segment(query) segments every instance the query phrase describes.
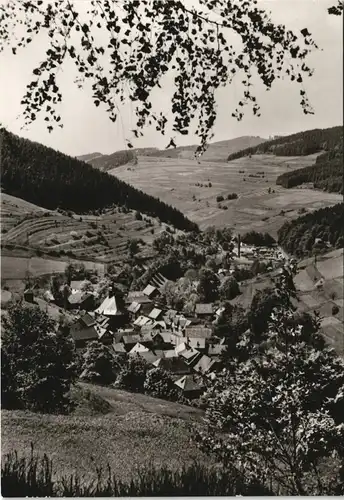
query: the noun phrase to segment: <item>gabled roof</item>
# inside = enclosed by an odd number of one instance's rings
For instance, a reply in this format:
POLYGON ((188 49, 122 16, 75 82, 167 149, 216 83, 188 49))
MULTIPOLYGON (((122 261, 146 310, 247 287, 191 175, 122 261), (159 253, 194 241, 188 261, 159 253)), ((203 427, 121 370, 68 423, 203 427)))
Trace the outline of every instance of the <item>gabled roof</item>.
POLYGON ((157 367, 164 369, 173 373, 188 373, 190 372, 190 368, 182 358, 178 357, 175 357, 171 358, 160 358, 156 360, 153 364, 157 367))
POLYGON ((112 297, 107 297, 102 303, 96 310, 97 313, 102 314, 108 316, 114 316, 123 314, 118 310, 117 304, 115 296, 110 296, 112 297))
POLYGON ((194 391, 198 391, 202 389, 202 386, 200 385, 192 374, 188 374, 190 375, 185 375, 176 381, 175 384, 176 385, 184 391, 187 392, 194 391))
POLYGON ((141 315, 135 320, 133 324, 140 327, 150 324, 151 324, 154 322, 149 318, 141 315))
POLYGON ((71 328, 70 332, 72 337, 74 341, 83 340, 90 340, 88 341, 94 340, 98 340, 98 333, 94 327, 93 326, 91 327, 87 327, 79 329, 75 329, 71 328))
POLYGON ((84 313, 79 319, 79 321, 83 324, 88 327, 95 325, 96 323, 95 319, 89 314, 88 313, 84 313))
POLYGON ((207 373, 211 371, 217 363, 214 361, 209 357, 205 355, 203 355, 194 367, 194 370, 200 373, 207 373))
POLYGON ((149 313, 149 317, 156 320, 162 313, 162 310, 157 308, 153 308, 151 312, 149 313))
POLYGON ((144 289, 142 293, 147 296, 149 297, 158 290, 157 288, 149 284, 150 285, 147 285, 145 289, 144 289))
POLYGON ((148 351, 140 352, 135 353, 147 362, 147 363, 152 364, 158 359, 158 355, 155 353, 149 350, 148 351))
POLYGON ((206 345, 206 339, 204 338, 185 337, 181 337, 177 339, 177 344, 185 343, 188 347, 196 349, 205 349, 206 345))
POLYGON ((144 295, 142 291, 139 292, 135 291, 131 291, 133 292, 129 292, 127 297, 126 300, 127 303, 136 302, 142 304, 148 304, 152 303, 151 299, 148 296, 144 295))
POLYGON ((163 357, 166 358, 174 358, 178 356, 178 355, 175 350, 176 349, 171 349, 163 351, 163 357))
POLYGON ((115 353, 126 353, 126 350, 123 344, 124 343, 118 342, 120 343, 114 343, 113 345, 113 349, 115 353))
POLYGON ((137 313, 140 309, 142 305, 143 304, 134 301, 134 302, 131 303, 128 308, 127 308, 129 312, 133 313, 137 313))
POLYGON ((148 352, 149 350, 149 349, 140 343, 138 343, 140 342, 136 343, 134 347, 129 351, 129 354, 132 354, 144 352, 148 352))
POLYGON ((98 334, 99 339, 102 339, 107 333, 109 336, 111 335, 109 331, 105 328, 100 327, 99 325, 95 325, 95 328, 98 334))
POLYGON ((123 344, 127 344, 132 345, 137 343, 141 341, 142 339, 143 338, 139 335, 124 335, 121 340, 122 340, 123 344))
POLYGON ((197 305, 196 303, 195 312, 197 314, 203 314, 208 315, 213 314, 213 304, 211 303, 198 303, 197 305))
POLYGON ((89 293, 79 292, 75 292, 77 293, 71 294, 68 298, 68 302, 71 304, 80 304, 87 300, 88 298, 93 297, 93 295, 89 293))
POLYGON ((218 316, 221 316, 224 311, 225 311, 225 307, 221 307, 217 309, 215 313, 217 317, 218 316))
MULTIPOLYGON (((53 301, 55 300, 54 296, 50 290, 47 290, 45 291, 43 296, 45 300, 49 301, 53 301)), ((3 293, 2 291, 1 293, 3 293)))
POLYGON ((185 335, 186 337, 199 338, 204 338, 206 339, 211 337, 212 335, 212 329, 207 327, 201 326, 187 326, 185 330, 185 335))

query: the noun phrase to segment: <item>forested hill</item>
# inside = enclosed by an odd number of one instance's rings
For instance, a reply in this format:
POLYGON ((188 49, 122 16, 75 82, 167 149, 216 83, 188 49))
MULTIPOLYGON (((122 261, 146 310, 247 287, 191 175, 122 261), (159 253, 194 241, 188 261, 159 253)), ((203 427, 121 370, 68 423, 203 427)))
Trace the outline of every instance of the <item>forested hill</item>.
POLYGON ((0 132, 1 156, 1 187, 7 193, 49 209, 61 208, 80 213, 84 213, 91 210, 102 209, 115 204, 119 206, 124 205, 131 209, 141 211, 173 225, 177 228, 188 231, 197 230, 197 225, 189 220, 178 210, 153 197, 148 195, 113 176, 94 168, 90 165, 40 144, 21 138, 2 128, 0 132))
POLYGON ((321 209, 302 216, 294 220, 286 222, 278 231, 278 243, 289 253, 301 257, 312 255, 315 250, 320 251, 329 251, 330 248, 344 248, 344 204, 341 203, 334 206, 321 209))
POLYGON ((320 189, 331 192, 344 193, 343 184, 344 180, 343 167, 343 135, 340 142, 332 149, 318 156, 314 165, 284 173, 277 178, 276 183, 286 188, 291 188, 306 183, 313 183, 314 188, 320 189))
POLYGON ((277 156, 303 156, 312 154, 323 151, 325 152, 334 150, 341 140, 343 136, 343 128, 340 126, 323 129, 317 129, 305 131, 283 137, 279 137, 273 140, 264 142, 254 147, 247 148, 229 155, 228 162, 245 156, 257 154, 273 154, 277 156))

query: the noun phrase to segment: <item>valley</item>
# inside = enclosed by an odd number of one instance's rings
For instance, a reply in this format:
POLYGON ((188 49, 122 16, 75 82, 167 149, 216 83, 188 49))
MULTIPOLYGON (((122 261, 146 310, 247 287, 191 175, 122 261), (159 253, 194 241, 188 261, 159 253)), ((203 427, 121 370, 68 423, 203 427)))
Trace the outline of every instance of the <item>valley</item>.
POLYGON ((307 156, 283 157, 268 155, 256 155, 228 162, 214 162, 177 158, 138 156, 137 165, 123 165, 108 172, 153 196, 157 196, 180 210, 203 229, 210 225, 218 227, 227 226, 233 227, 236 232, 242 233, 252 230, 269 232, 275 237, 279 228, 286 220, 298 217, 301 210, 311 211, 342 202, 342 195, 304 188, 286 189, 275 184, 277 177, 285 172, 314 164, 318 153, 307 156), (226 200, 228 193, 237 193, 238 199, 226 200), (217 203, 216 198, 223 195, 224 201, 217 203))

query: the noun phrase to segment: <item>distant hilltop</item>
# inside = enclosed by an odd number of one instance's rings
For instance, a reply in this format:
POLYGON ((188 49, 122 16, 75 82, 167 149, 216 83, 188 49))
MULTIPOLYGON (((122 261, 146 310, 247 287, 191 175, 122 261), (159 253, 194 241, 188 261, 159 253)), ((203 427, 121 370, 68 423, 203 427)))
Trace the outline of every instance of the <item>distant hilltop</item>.
MULTIPOLYGON (((93 153, 77 157, 82 160, 101 170, 106 171, 110 170, 124 164, 135 162, 138 155, 139 156, 161 157, 168 158, 193 159, 198 145, 187 145, 169 149, 147 148, 140 148, 129 150, 124 150, 115 152, 109 155, 103 155, 99 153, 93 153)), ((233 154, 246 148, 252 148, 269 140, 256 136, 243 136, 237 138, 210 143, 207 149, 200 159, 200 161, 207 161, 222 162, 226 161, 229 154, 233 154)))

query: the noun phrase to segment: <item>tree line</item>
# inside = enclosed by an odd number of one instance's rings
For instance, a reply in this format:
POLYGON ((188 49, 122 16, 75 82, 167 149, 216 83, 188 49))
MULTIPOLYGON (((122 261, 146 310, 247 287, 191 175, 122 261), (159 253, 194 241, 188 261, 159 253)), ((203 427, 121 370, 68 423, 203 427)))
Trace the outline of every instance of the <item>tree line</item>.
POLYGON ((323 208, 311 213, 302 216, 294 220, 286 222, 278 231, 278 239, 279 243, 287 252, 300 257, 311 255, 316 251, 327 251, 331 248, 344 248, 344 227, 343 223, 344 217, 344 204, 340 203, 332 207, 323 208))
POLYGON ((312 182, 315 188, 330 192, 337 192, 343 195, 343 136, 335 148, 328 151, 318 156, 314 165, 284 173, 277 178, 276 183, 286 188, 291 188, 306 183, 312 182))
POLYGON ((254 147, 248 148, 232 154, 228 156, 227 161, 235 160, 247 156, 257 154, 274 154, 277 156, 304 156, 316 153, 322 151, 333 151, 342 140, 343 136, 343 131, 341 126, 337 126, 325 129, 315 129, 301 132, 287 136, 279 137, 273 140, 262 143, 254 147))
POLYGON ((198 226, 185 217, 180 211, 154 197, 148 195, 113 176, 95 169, 90 165, 40 144, 17 136, 4 129, 0 130, 2 142, 1 160, 1 187, 8 193, 49 209, 55 209, 59 208, 73 211, 77 213, 83 213, 116 205, 143 212, 171 224, 180 229, 188 231, 198 231, 198 226))

